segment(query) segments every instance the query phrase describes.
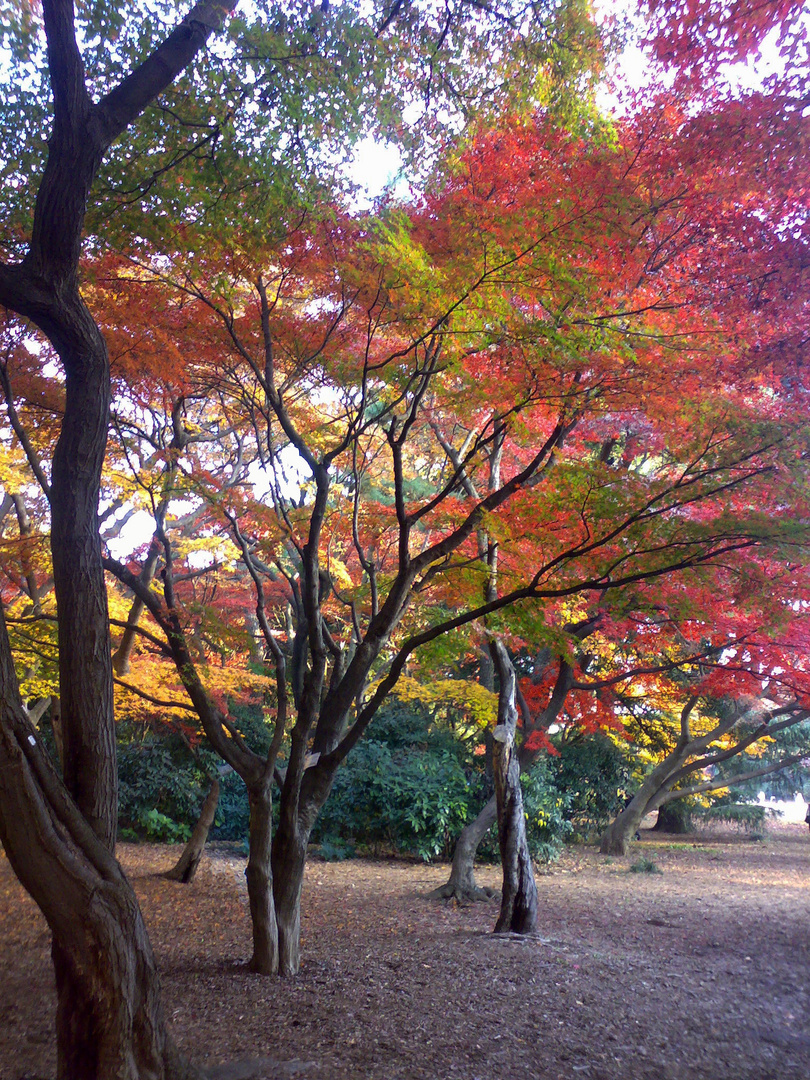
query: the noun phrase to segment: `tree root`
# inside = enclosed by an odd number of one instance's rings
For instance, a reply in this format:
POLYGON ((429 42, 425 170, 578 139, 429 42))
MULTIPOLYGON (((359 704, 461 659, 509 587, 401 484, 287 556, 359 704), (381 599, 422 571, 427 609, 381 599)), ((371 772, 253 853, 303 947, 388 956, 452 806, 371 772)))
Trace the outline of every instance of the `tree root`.
POLYGON ((426 895, 426 900, 441 901, 453 901, 459 905, 463 905, 478 902, 488 902, 495 899, 499 899, 501 893, 487 887, 465 886, 449 881, 444 885, 435 889, 426 895))

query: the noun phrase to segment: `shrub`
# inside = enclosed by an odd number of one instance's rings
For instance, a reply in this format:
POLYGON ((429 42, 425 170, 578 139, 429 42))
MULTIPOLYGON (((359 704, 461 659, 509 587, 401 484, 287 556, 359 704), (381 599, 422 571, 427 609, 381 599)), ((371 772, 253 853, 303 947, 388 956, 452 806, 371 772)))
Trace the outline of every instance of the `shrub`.
POLYGON ((779 812, 772 808, 753 803, 739 803, 719 801, 715 805, 705 808, 700 815, 703 821, 707 823, 720 822, 726 824, 735 825, 750 833, 760 833, 767 827, 767 821, 779 816, 779 812))
MULTIPOLYGON (((248 837, 250 809, 247 789, 241 777, 236 772, 230 772, 220 778, 220 795, 215 820, 210 833, 211 839, 226 841, 243 841, 248 837)), ((277 809, 274 801, 273 810, 277 809)))
POLYGON ((521 776, 521 781, 527 826, 527 836, 530 852, 537 861, 545 863, 551 862, 559 856, 565 841, 573 829, 569 818, 571 798, 557 786, 552 762, 546 758, 540 758, 529 772, 521 776))
POLYGON ((632 766, 626 749, 618 745, 601 732, 560 741, 556 744, 559 754, 548 759, 554 784, 558 790, 565 793, 568 801, 567 813, 574 829, 581 835, 603 831, 623 807, 632 778, 632 766))
POLYGON ((198 815, 209 784, 209 779, 203 768, 193 760, 179 740, 148 735, 145 739, 128 743, 119 748, 118 764, 119 782, 119 823, 122 837, 131 839, 144 838, 161 841, 177 841, 186 839, 198 815))
POLYGON ((628 867, 628 872, 633 873, 658 874, 664 874, 654 861, 643 855, 635 862, 628 867))
POLYGON ((335 847, 349 843, 369 846, 377 853, 384 849, 428 859, 449 854, 456 837, 470 815, 470 787, 468 778, 456 757, 448 752, 404 748, 393 749, 385 743, 369 740, 354 749, 337 775, 331 792, 315 826, 312 840, 335 847))

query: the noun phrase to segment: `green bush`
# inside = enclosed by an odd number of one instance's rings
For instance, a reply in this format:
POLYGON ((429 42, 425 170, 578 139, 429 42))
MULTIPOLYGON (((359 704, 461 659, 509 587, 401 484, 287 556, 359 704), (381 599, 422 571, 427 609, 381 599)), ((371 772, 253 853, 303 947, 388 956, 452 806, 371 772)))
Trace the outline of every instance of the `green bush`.
POLYGON ((527 822, 527 836, 530 852, 537 861, 547 863, 557 858, 573 828, 569 819, 571 797, 557 786, 552 762, 547 758, 540 758, 528 773, 521 775, 525 815, 527 822))
POLYGON ((614 742, 601 732, 557 741, 558 755, 550 757, 549 763, 555 787, 566 795, 568 801, 567 814, 577 834, 601 833, 624 806, 632 783, 632 764, 626 748, 614 742))
MULTIPOLYGON (((184 842, 190 835, 221 759, 203 745, 192 758, 186 744, 175 735, 136 734, 135 739, 126 725, 120 725, 118 757, 119 791, 119 832, 122 838, 131 840, 144 839, 161 842, 184 842)), ((238 841, 246 839, 249 829, 249 805, 245 784, 236 773, 231 772, 220 778, 220 795, 215 821, 210 833, 212 839, 238 841)))
POLYGON ((719 800, 715 804, 702 810, 700 816, 703 821, 710 824, 717 822, 733 825, 743 828, 746 832, 753 833, 761 832, 766 828, 768 821, 778 816, 778 812, 772 808, 753 803, 741 803, 719 800))
POLYGON ((354 749, 336 776, 331 792, 313 831, 313 841, 336 848, 349 845, 365 845, 378 854, 383 850, 415 855, 427 860, 439 856, 448 857, 457 836, 470 814, 469 780, 456 757, 445 751, 429 751, 404 747, 395 749, 385 743, 369 740, 354 749))
POLYGON ((342 861, 348 859, 354 858, 356 854, 356 847, 350 842, 345 843, 338 841, 323 840, 319 845, 318 852, 321 858, 325 861, 342 861))
POLYGON ((164 814, 155 809, 138 811, 137 821, 138 829, 122 828, 122 838, 140 839, 143 835, 149 840, 172 843, 179 842, 185 843, 190 837, 192 830, 187 824, 179 824, 164 814))
MULTIPOLYGON (((245 841, 249 834, 249 823, 250 811, 247 790, 244 782, 236 772, 230 772, 220 778, 220 795, 214 823, 209 834, 211 839, 226 841, 245 841)), ((277 808, 277 801, 274 801, 274 812, 277 808)))
POLYGON ((664 873, 654 861, 642 855, 642 857, 628 867, 628 873, 641 873, 659 875, 664 873))
POLYGON ((186 839, 198 816, 210 782, 205 772, 190 756, 180 740, 149 735, 144 739, 128 743, 119 748, 118 763, 119 785, 119 825, 122 837, 132 839, 143 838, 159 841, 177 841, 186 839))
MULTIPOLYGON (((481 735, 473 739, 427 709, 390 699, 371 723, 368 737, 354 749, 336 775, 332 790, 311 835, 325 859, 350 858, 359 847, 378 855, 384 852, 416 856, 425 860, 449 857, 462 827, 476 816, 488 798, 483 757, 472 752, 481 735)), ((626 757, 607 737, 596 735, 562 743, 560 756, 540 757, 530 772, 521 777, 530 851, 539 862, 556 858, 573 826, 597 828, 620 808, 625 794, 618 791, 629 775, 626 757)), ((147 734, 124 744, 119 753, 121 835, 126 837, 168 841, 185 840, 196 820, 219 758, 203 748, 193 760, 179 737, 147 734)), ((220 799, 211 838, 244 842, 249 830, 249 806, 245 785, 236 773, 221 777, 220 799)), ((267 736, 267 727, 247 709, 239 724, 251 730, 251 744, 258 746, 267 736)), ((498 859, 497 835, 493 828, 480 848, 480 858, 498 859)))

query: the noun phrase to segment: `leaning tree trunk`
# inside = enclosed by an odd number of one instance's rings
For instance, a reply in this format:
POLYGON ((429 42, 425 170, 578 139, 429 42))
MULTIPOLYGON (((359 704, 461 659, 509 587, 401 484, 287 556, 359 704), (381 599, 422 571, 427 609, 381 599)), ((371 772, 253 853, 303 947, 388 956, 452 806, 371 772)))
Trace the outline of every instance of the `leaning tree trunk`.
POLYGON ((186 883, 192 882, 198 868, 211 827, 214 821, 219 799, 220 787, 218 779, 214 778, 201 810, 200 814, 190 837, 176 865, 162 876, 168 879, 186 883))
POLYGON ((158 975, 137 900, 120 867, 68 795, 48 755, 30 729, 20 700, 5 624, 0 605, 0 839, 16 875, 42 911, 52 932, 57 994, 57 1063, 59 1080, 174 1080, 199 1075, 181 1060, 166 1030, 160 1004, 158 975))
POLYGON ((515 748, 515 735, 517 724, 516 681, 514 669, 505 648, 500 642, 494 641, 490 646, 499 678, 498 723, 493 734, 493 772, 497 805, 499 843, 503 868, 503 884, 500 914, 494 932, 533 933, 537 925, 537 893, 527 839, 520 779, 520 769, 515 748))
POLYGON ((493 890, 477 886, 474 875, 474 863, 477 850, 486 834, 497 819, 497 807, 495 794, 493 795, 474 820, 466 825, 459 835, 454 850, 450 877, 446 883, 429 894, 428 899, 445 900, 455 899, 460 902, 479 901, 491 899, 496 894, 493 890))
POLYGON ((647 813, 649 798, 646 794, 642 797, 635 796, 630 802, 617 816, 602 835, 600 843, 600 853, 613 856, 627 856, 630 840, 635 834, 647 813))
POLYGON ((630 841, 638 829, 645 816, 657 807, 654 800, 663 792, 667 781, 684 760, 685 752, 680 743, 646 778, 639 789, 602 835, 600 845, 600 854, 622 856, 627 854, 630 841))

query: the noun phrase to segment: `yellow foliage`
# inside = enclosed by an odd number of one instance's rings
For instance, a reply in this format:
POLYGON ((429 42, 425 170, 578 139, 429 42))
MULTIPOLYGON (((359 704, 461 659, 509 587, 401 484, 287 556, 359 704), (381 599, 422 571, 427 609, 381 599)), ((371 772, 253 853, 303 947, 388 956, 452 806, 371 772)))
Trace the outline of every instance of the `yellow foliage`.
POLYGON ((32 483, 32 477, 30 469, 22 452, 15 443, 11 445, 0 444, 0 486, 7 492, 15 494, 23 491, 32 483))
POLYGON ((494 726, 497 720, 498 704, 498 696, 476 682, 453 679, 439 679, 426 683, 403 675, 397 683, 395 694, 402 702, 417 702, 426 706, 437 706, 452 707, 464 713, 473 721, 481 727, 494 726))

